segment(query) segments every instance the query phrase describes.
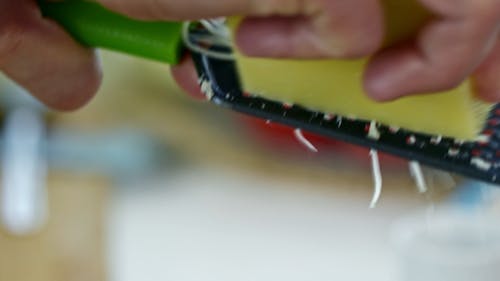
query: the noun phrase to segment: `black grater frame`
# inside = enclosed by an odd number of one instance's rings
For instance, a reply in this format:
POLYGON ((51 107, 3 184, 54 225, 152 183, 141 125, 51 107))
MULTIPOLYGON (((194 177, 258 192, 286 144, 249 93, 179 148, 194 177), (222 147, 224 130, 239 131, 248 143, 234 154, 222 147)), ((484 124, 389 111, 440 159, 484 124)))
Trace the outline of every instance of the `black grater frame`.
POLYGON ((200 86, 208 99, 218 105, 243 113, 271 121, 312 132, 317 134, 377 150, 436 168, 494 184, 500 184, 500 104, 495 105, 482 132, 475 141, 464 142, 449 138, 418 133, 365 120, 354 119, 343 116, 309 110, 299 105, 286 104, 262 98, 256 94, 243 92, 240 84, 236 66, 234 61, 217 59, 201 54, 193 53, 192 57, 198 72, 200 86))

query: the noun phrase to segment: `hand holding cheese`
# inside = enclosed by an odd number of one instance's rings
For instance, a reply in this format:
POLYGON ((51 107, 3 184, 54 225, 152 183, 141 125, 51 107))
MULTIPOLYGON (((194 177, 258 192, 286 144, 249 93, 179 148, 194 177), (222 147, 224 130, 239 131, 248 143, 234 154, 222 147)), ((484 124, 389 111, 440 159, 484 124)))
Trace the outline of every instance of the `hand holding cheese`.
MULTIPOLYGON (((300 105, 311 110, 346 116, 353 118, 376 121, 386 125, 407 129, 415 132, 435 134, 467 140, 473 140, 483 128, 492 105, 477 101, 476 95, 479 85, 489 85, 494 91, 499 89, 496 82, 499 72, 493 69, 499 65, 492 60, 489 61, 488 71, 484 71, 478 78, 484 79, 490 75, 490 83, 479 84, 480 79, 465 79, 470 71, 459 57, 448 56, 449 60, 439 68, 439 62, 449 54, 442 54, 434 60, 419 56, 418 49, 413 42, 420 40, 414 36, 432 30, 436 16, 431 13, 416 0, 380 0, 384 16, 384 50, 369 57, 356 60, 342 60, 336 59, 310 60, 262 58, 252 58, 237 53, 237 67, 244 90, 269 99, 300 105), (463 77, 442 88, 425 88, 418 92, 425 95, 414 95, 383 103, 378 103, 367 97, 367 87, 370 91, 370 78, 379 77, 373 81, 388 88, 380 91, 378 99, 393 99, 406 93, 398 92, 398 77, 401 83, 399 90, 403 91, 412 87, 425 87, 425 83, 442 82, 451 77, 455 73, 463 73, 463 77), (406 51, 399 61, 393 58, 406 51), (405 63, 411 67, 405 71, 405 63), (419 77, 417 70, 423 72, 419 77)), ((468 43, 456 42, 446 50, 455 55, 459 53, 453 49, 463 50, 463 46, 474 45, 468 43)), ((446 52, 439 49, 446 47, 432 42, 437 49, 429 52, 433 55, 446 52)), ((232 18, 229 23, 234 31, 239 25, 238 18, 232 18)), ((440 38, 434 38, 437 43, 441 42, 440 38)), ((443 38, 448 34, 439 34, 443 38)))
MULTIPOLYGON (((500 0, 417 0, 408 2, 416 2, 430 12, 427 25, 407 41, 389 48, 383 48, 384 28, 382 0, 223 0, 211 1, 189 0, 180 1, 172 0, 100 0, 103 4, 136 17, 152 19, 194 19, 204 17, 243 15, 247 17, 239 28, 236 38, 239 48, 246 54, 251 56, 305 58, 353 58, 376 54, 368 65, 365 74, 365 89, 371 97, 377 100, 389 100, 405 95, 440 91, 454 88, 471 75, 475 75, 476 90, 483 99, 491 101, 500 101, 500 34, 500 0)), ((175 74, 184 86, 190 75, 186 73, 187 66, 174 70, 175 74)), ((410 14, 401 17, 414 16, 410 14)))
MULTIPOLYGON (((500 0, 406 0, 410 2, 416 2, 430 12, 427 25, 418 33, 404 42, 386 49, 383 0, 182 0, 97 0, 108 6, 131 16, 146 19, 184 20, 237 15, 246 17, 235 37, 239 48, 249 56, 308 58, 357 58, 375 54, 367 67, 364 80, 367 92, 375 99, 384 100, 393 99, 403 95, 442 90, 454 87, 471 74, 475 74, 475 86, 478 92, 485 100, 500 101, 500 78, 500 45, 499 40, 500 18, 500 0)), ((58 109, 74 109, 84 104, 96 92, 100 79, 98 64, 92 51, 80 46, 68 36, 55 23, 42 18, 34 0, 0 0, 0 70, 24 86, 48 105, 58 109)), ((184 65, 174 69, 174 74, 182 82, 190 81, 192 67, 184 65)), ((413 17, 413 14, 401 14, 400 17, 413 17)), ((399 0, 394 3, 408 3, 403 0, 399 0)))

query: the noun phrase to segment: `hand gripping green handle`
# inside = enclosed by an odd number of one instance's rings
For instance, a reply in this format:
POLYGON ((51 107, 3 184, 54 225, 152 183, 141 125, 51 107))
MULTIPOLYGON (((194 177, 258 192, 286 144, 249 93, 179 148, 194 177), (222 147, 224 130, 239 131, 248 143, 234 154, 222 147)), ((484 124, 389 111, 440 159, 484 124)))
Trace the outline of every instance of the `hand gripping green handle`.
POLYGON ((182 23, 177 22, 153 21, 143 21, 131 19, 122 15, 109 11, 97 3, 84 0, 70 0, 54 2, 48 2, 43 0, 38 2, 43 15, 56 21, 64 28, 78 41, 82 44, 91 47, 96 47, 113 50, 166 63, 173 65, 178 63, 180 59, 182 48, 182 23))

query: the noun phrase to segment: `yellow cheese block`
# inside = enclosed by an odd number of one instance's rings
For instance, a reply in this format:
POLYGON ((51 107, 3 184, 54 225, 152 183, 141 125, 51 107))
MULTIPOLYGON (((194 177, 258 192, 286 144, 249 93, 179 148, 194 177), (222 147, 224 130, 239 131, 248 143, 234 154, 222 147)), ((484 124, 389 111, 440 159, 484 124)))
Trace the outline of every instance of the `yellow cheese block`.
MULTIPOLYGON (((300 105, 309 109, 326 113, 342 115, 367 120, 373 120, 387 125, 399 127, 422 133, 452 137, 464 140, 474 139, 481 130, 492 105, 477 100, 472 90, 470 80, 455 89, 446 92, 406 97, 391 102, 377 103, 366 96, 362 84, 362 75, 367 59, 346 61, 342 60, 290 60, 249 58, 236 53, 237 66, 244 90, 271 100, 300 105)), ((431 15, 414 0, 384 0, 387 30, 386 46, 413 36, 431 15)), ((238 19, 229 20, 232 30, 237 26, 238 19)))

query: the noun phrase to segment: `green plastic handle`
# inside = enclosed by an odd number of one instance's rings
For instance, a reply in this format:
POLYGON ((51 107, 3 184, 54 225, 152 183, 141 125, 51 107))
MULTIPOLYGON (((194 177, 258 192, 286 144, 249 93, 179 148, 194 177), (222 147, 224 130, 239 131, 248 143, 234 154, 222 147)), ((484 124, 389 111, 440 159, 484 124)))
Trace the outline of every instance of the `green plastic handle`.
POLYGON ((68 0, 64 1, 53 2, 41 1, 38 2, 43 15, 56 21, 62 26, 78 41, 86 46, 104 48, 175 65, 179 62, 183 45, 182 36, 182 23, 177 22, 143 21, 131 19, 122 15, 109 11, 97 3, 83 0, 68 0))

